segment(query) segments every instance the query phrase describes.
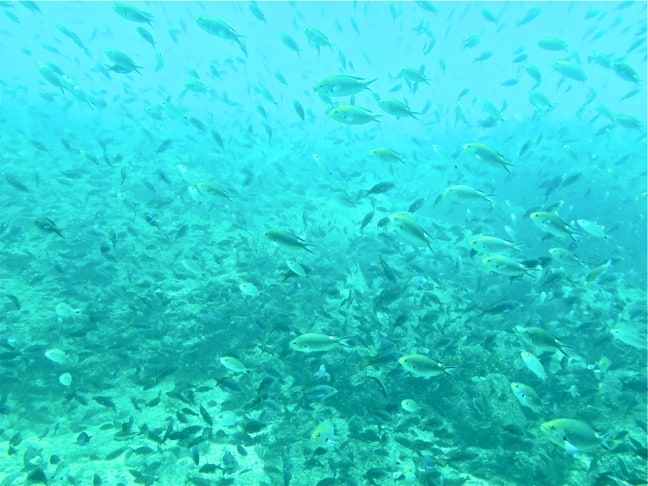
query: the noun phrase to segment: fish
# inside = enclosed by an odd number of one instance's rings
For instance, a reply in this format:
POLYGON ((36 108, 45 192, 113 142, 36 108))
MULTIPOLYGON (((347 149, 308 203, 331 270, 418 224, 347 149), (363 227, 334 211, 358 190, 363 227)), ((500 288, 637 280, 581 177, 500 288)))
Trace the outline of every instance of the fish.
POLYGON ((376 115, 364 108, 353 105, 339 105, 332 108, 326 113, 332 118, 339 123, 354 125, 366 124, 373 121, 378 122, 378 118, 382 115, 376 115))
POLYGON ((289 344, 290 348, 296 351, 305 353, 329 351, 336 348, 340 345, 344 347, 349 347, 347 340, 351 338, 351 336, 345 337, 337 337, 328 335, 313 333, 306 333, 308 334, 303 334, 291 340, 289 344))
POLYGON ((34 225, 44 232, 47 233, 53 233, 57 234, 60 238, 65 238, 62 233, 63 229, 58 227, 51 219, 47 218, 40 218, 33 221, 34 225))
POLYGON ((551 51, 567 51, 568 46, 567 42, 561 39, 553 37, 545 37, 538 40, 537 44, 540 48, 551 51))
POLYGON ((399 234, 416 246, 426 246, 431 249, 433 241, 431 236, 416 222, 412 218, 411 214, 404 212, 398 212, 390 215, 389 218, 391 224, 398 230, 399 234))
POLYGON ((335 446, 334 437, 334 426, 331 420, 324 420, 317 425, 312 432, 310 436, 311 443, 316 447, 325 449, 329 449, 335 446))
POLYGON ((476 142, 472 143, 467 143, 462 146, 464 150, 474 155, 478 159, 494 166, 503 168, 510 173, 509 167, 513 165, 501 154, 491 147, 485 144, 476 142))
POLYGON ((402 117, 409 117, 417 119, 416 115, 420 115, 420 113, 415 112, 411 111, 409 107, 404 103, 396 99, 392 98, 383 98, 385 99, 378 100, 377 104, 384 112, 395 117, 399 119, 402 117))
POLYGON ((257 286, 250 282, 244 282, 239 284, 239 288, 243 295, 250 297, 256 297, 260 296, 263 292, 256 287, 257 286))
POLYGON ((277 229, 272 229, 264 232, 263 236, 278 245, 294 249, 302 249, 310 253, 314 253, 307 247, 316 245, 314 245, 305 242, 305 240, 295 235, 285 231, 277 229))
POLYGON ((309 45, 317 50, 318 54, 320 54, 320 47, 329 47, 333 52, 333 44, 329 41, 328 37, 319 30, 314 27, 305 27, 303 30, 304 34, 306 37, 309 45))
POLYGON ((612 264, 612 260, 607 260, 602 263, 591 270, 588 273, 585 278, 585 283, 589 284, 595 281, 600 278, 600 276, 604 273, 610 268, 612 264))
POLYGON ((493 202, 490 196, 472 187, 465 185, 452 185, 443 190, 441 194, 436 199, 434 205, 435 206, 443 199, 447 199, 451 201, 460 202, 473 202, 484 201, 489 202, 492 206, 493 202))
POLYGON ((403 399, 401 402, 401 408, 406 411, 410 413, 418 413, 420 409, 419 405, 418 404, 415 400, 411 399, 403 399))
POLYGON ((306 268, 294 259, 285 260, 286 265, 291 272, 296 275, 300 277, 307 278, 309 273, 306 268))
POLYGON ((510 387, 515 397, 521 405, 530 409, 536 413, 540 413, 543 407, 542 400, 535 390, 529 386, 518 382, 511 382, 510 387))
POLYGON ((244 36, 238 33, 229 25, 221 19, 213 16, 200 15, 195 18, 197 25, 204 31, 214 36, 221 38, 221 39, 234 41, 239 47, 245 56, 247 57, 247 49, 242 39, 244 36))
POLYGON ((553 336, 547 331, 538 327, 528 327, 516 326, 515 330, 521 342, 532 350, 536 354, 540 354, 546 352, 553 352, 557 351, 561 352, 564 356, 568 356, 564 349, 569 346, 562 343, 553 336))
POLYGON ((513 242, 497 237, 485 235, 480 235, 469 240, 468 245, 472 250, 477 252, 488 253, 517 252, 521 252, 519 246, 523 244, 519 242, 513 242))
POLYGON ((114 64, 111 66, 107 66, 109 70, 122 74, 127 74, 134 71, 141 75, 140 70, 141 66, 136 65, 134 61, 126 54, 123 51, 116 49, 109 48, 104 51, 106 55, 114 64))
POLYGON ((590 425, 579 420, 564 418, 559 418, 542 423, 540 429, 543 434, 548 440, 564 449, 568 453, 573 454, 579 452, 591 452, 597 449, 601 446, 609 450, 606 444, 607 436, 602 436, 593 430, 590 425))
POLYGON ((304 109, 300 102, 298 101, 294 101, 293 106, 293 107, 295 111, 298 115, 302 121, 306 120, 305 119, 305 114, 304 109))
POLYGON ((496 254, 485 256, 481 261, 482 264, 491 271, 503 275, 510 277, 515 277, 523 275, 534 277, 526 266, 516 260, 504 255, 496 254))
POLYGON ((640 335, 631 330, 619 328, 610 329, 610 333, 615 340, 622 343, 640 350, 645 351, 648 345, 646 337, 640 335))
POLYGON ((293 37, 288 34, 284 32, 282 32, 280 36, 280 38, 283 44, 298 55, 299 57, 300 55, 300 49, 296 41, 293 37))
POLYGON ((242 362, 237 359, 233 357, 227 356, 221 356, 218 361, 227 369, 234 372, 239 373, 249 373, 251 370, 246 367, 242 362))
POLYGON ((529 216, 534 224, 543 231, 559 238, 564 238, 568 237, 575 241, 578 241, 574 236, 578 234, 577 230, 554 213, 546 211, 536 211, 530 213, 529 216))
POLYGON ((405 162, 402 155, 395 151, 391 149, 384 147, 380 147, 369 150, 369 154, 370 156, 382 162, 389 163, 394 163, 399 162, 405 164, 405 162))
POLYGON ((416 377, 428 378, 437 376, 444 374, 451 377, 454 375, 453 371, 456 367, 447 367, 440 361, 432 359, 427 356, 419 354, 402 355, 398 360, 399 364, 407 371, 416 377))
POLYGON ((256 1, 249 1, 248 4, 249 9, 253 16, 264 23, 267 23, 265 17, 256 1))
POLYGON ((584 262, 570 251, 564 248, 555 247, 548 250, 553 262, 566 265, 572 265, 585 266, 584 262))
POLYGON ((391 181, 381 181, 373 186, 369 189, 365 190, 363 197, 366 197, 370 195, 379 194, 385 193, 391 191, 395 187, 395 183, 391 181))
POLYGON ((505 314, 510 312, 518 308, 522 305, 519 301, 511 299, 507 299, 502 301, 497 302, 487 307, 480 313, 478 317, 481 317, 485 315, 492 315, 505 314))
POLYGON ((639 76, 635 70, 631 66, 624 62, 614 62, 610 64, 614 73, 622 79, 629 82, 638 83, 640 82, 639 76))
POLYGON ((152 35, 149 31, 142 27, 137 27, 137 31, 144 40, 150 44, 153 49, 155 49, 155 41, 152 35))
POLYGON ((337 394, 339 390, 329 385, 319 385, 307 390, 305 397, 310 401, 318 401, 322 403, 327 399, 337 394))
POLYGON ((542 381, 546 381, 548 377, 545 370, 543 365, 537 357, 531 353, 527 351, 521 351, 520 355, 526 367, 537 377, 542 381))
POLYGON ((534 7, 529 9, 523 17, 516 23, 517 27, 520 27, 530 22, 539 16, 542 10, 538 7, 534 7))
MULTIPOLYGON (((326 78, 317 83, 312 89, 320 96, 330 98, 347 96, 351 96, 362 92, 369 89, 369 85, 375 82, 378 79, 373 79, 368 81, 360 77, 348 75, 334 75, 326 78)), ((344 106, 353 106, 351 105, 341 105, 344 106)))
POLYGON ((138 23, 146 23, 150 25, 153 21, 154 17, 150 13, 140 9, 132 5, 119 2, 113 3, 113 9, 118 15, 127 20, 138 23))
POLYGON ((581 65, 578 64, 571 61, 554 61, 551 66, 560 74, 565 77, 579 81, 583 82, 587 80, 587 77, 581 65))
POLYGON ((403 78, 408 84, 413 85, 417 85, 418 83, 422 83, 430 85, 430 79, 425 76, 425 69, 423 65, 419 70, 413 67, 405 67, 400 70, 396 78, 403 78))

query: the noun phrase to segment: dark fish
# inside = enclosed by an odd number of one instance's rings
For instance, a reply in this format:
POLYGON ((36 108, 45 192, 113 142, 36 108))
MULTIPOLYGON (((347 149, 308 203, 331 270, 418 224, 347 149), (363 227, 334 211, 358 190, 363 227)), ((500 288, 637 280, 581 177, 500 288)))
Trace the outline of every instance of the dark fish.
POLYGON ((305 114, 304 109, 300 102, 299 101, 295 101, 293 105, 294 108, 301 120, 304 121, 305 119, 305 114))
POLYGON ((237 469, 239 465, 235 457, 230 451, 226 451, 223 456, 222 461, 222 469, 224 475, 234 473, 237 469))
POLYGON ((219 147, 224 150, 224 143, 221 136, 220 135, 216 130, 212 129, 210 133, 212 137, 219 147))
POLYGON ((152 399, 148 402, 146 404, 147 407, 153 407, 159 404, 161 400, 161 392, 159 392, 157 397, 152 399))
POLYGON ((80 445, 87 445, 89 442, 91 438, 86 432, 82 432, 77 436, 76 441, 76 443, 80 445))
POLYGON ((384 217, 380 219, 377 224, 378 227, 383 227, 390 223, 389 217, 384 217))
POLYGON ((410 205, 407 211, 407 212, 412 213, 413 213, 422 207, 425 202, 425 198, 420 198, 411 203, 410 205))
POLYGON ((374 216, 375 212, 372 208, 372 211, 366 214, 363 219, 360 226, 360 232, 362 233, 364 228, 371 222, 374 216))
POLYGON ((199 470, 200 473, 210 474, 216 472, 217 470, 221 470, 219 465, 211 464, 204 464, 199 470))
POLYGON ((482 311, 478 318, 487 314, 491 315, 507 313, 521 306, 521 303, 515 300, 509 299, 491 305, 482 311))
POLYGON ((200 461, 200 457, 198 449, 195 447, 190 447, 189 450, 189 454, 195 464, 198 466, 200 461))
POLYGON ((123 446, 111 452, 106 455, 105 460, 111 460, 116 458, 122 455, 128 448, 128 446, 123 446))
POLYGON ((93 486, 101 486, 103 483, 101 478, 96 472, 93 477, 93 486))
POLYGON ((376 184, 371 188, 365 191, 364 197, 374 194, 380 194, 385 193, 391 190, 395 187, 395 183, 388 181, 384 181, 376 184))
POLYGON ((237 447, 237 452, 242 456, 247 456, 248 454, 247 450, 240 444, 238 444, 237 447))
POLYGON ((36 467, 30 471, 27 475, 26 479, 28 484, 34 484, 41 483, 47 485, 49 481, 45 473, 40 467, 36 467))
POLYGON ((62 461, 61 460, 60 456, 53 454, 50 458, 49 462, 54 465, 58 464, 62 461))
POLYGON ((129 469, 129 473, 135 478, 135 483, 140 484, 147 486, 152 485, 156 482, 156 478, 152 476, 149 476, 137 470, 133 469, 129 469))
POLYGON ((10 185, 19 190, 23 192, 29 192, 29 188, 15 176, 8 174, 5 173, 5 178, 10 185))
POLYGON ((167 150, 170 146, 172 144, 172 140, 170 139, 166 139, 160 144, 156 150, 156 154, 160 154, 167 150))
POLYGON ((3 294, 10 300, 11 300, 15 307, 17 311, 21 309, 21 305, 17 297, 11 294, 3 294))
POLYGON ((137 31, 144 40, 147 41, 155 50, 155 41, 152 35, 149 31, 144 28, 140 26, 141 27, 137 27, 137 31))
POLYGON ((248 4, 250 11, 253 15, 254 17, 263 22, 266 23, 266 20, 264 15, 261 11, 256 1, 249 1, 248 4))
POLYGON ((213 420, 212 418, 206 409, 205 409, 201 404, 199 408, 200 414, 205 422, 211 427, 213 424, 213 420))
POLYGON ((93 399, 98 403, 106 407, 116 410, 116 406, 114 402, 110 397, 104 396, 94 396, 93 399))
POLYGON ((64 238, 62 233, 62 229, 57 227, 57 226, 51 219, 47 218, 38 218, 40 219, 34 220, 34 224, 41 230, 47 233, 55 233, 62 238, 64 238))

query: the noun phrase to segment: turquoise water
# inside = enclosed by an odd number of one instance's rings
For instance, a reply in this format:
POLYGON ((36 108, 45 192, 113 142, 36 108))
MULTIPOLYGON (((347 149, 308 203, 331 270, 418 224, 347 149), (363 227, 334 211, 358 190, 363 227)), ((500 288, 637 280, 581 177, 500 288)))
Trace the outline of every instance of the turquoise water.
POLYGON ((646 4, 641 2, 507 3, 394 2, 90 3, 3 2, 0 6, 1 201, 0 236, 0 484, 321 485, 617 485, 646 483, 646 4))

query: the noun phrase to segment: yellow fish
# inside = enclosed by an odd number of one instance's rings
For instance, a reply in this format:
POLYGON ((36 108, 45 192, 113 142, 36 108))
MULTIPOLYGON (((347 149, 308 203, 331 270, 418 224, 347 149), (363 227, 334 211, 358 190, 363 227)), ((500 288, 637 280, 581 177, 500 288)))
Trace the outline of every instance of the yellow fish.
POLYGON ((398 361, 405 370, 417 377, 428 378, 440 375, 441 374, 445 374, 451 377, 454 375, 451 371, 455 368, 451 367, 447 367, 438 360, 434 360, 424 355, 416 354, 401 356, 398 361))
POLYGON ((306 353, 315 352, 327 351, 335 348, 339 345, 346 346, 350 345, 346 342, 350 337, 341 338, 328 335, 313 333, 308 333, 299 336, 290 341, 289 345, 293 350, 306 353))
POLYGON ((331 420, 324 420, 316 426, 311 434, 310 439, 313 444, 317 447, 327 449, 331 448, 335 446, 334 437, 334 426, 331 420))

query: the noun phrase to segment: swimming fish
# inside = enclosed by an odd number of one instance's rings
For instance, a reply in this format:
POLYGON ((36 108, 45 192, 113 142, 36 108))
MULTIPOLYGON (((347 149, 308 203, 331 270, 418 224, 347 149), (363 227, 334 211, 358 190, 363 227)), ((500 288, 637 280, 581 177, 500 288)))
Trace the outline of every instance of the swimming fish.
POLYGON ((519 247, 522 243, 517 243, 496 237, 484 235, 480 235, 469 240, 468 245, 474 251, 485 253, 498 253, 512 251, 521 251, 519 247))
POLYGON ((577 230, 554 213, 545 211, 538 211, 536 212, 532 212, 529 216, 534 224, 542 230, 554 236, 561 238, 568 237, 575 241, 577 241, 574 235, 577 234, 577 230))
MULTIPOLYGON (((317 83, 314 87, 313 90, 321 96, 328 97, 336 97, 351 96, 359 93, 369 88, 369 85, 376 81, 376 78, 368 81, 363 78, 349 75, 334 75, 326 78, 317 83)), ((351 105, 342 105, 345 106, 353 106, 351 105)))
POLYGON ((533 277, 526 266, 516 260, 504 255, 495 254, 484 257, 481 261, 483 265, 487 267, 491 271, 503 275, 511 277, 517 277, 525 274, 533 277))
POLYGON ((262 294, 262 290, 261 292, 253 283, 249 282, 244 282, 239 284, 239 288, 240 290, 243 294, 244 295, 248 297, 257 297, 262 294))
POLYGON ((329 449, 335 446, 334 437, 334 426, 331 420, 324 420, 315 427, 311 434, 310 439, 313 445, 320 448, 329 449))
POLYGON ((416 246, 426 246, 432 250, 432 237, 412 218, 411 214, 404 212, 398 212, 390 215, 389 218, 390 222, 397 230, 399 234, 416 246))
POLYGON ((279 245, 289 248, 296 249, 302 249, 310 253, 314 253, 307 247, 315 245, 307 243, 301 238, 286 231, 275 229, 264 231, 263 236, 279 245))
POLYGON ((595 450, 600 446, 606 447, 605 440, 607 436, 602 436, 597 433, 586 423, 579 420, 564 418, 560 418, 544 422, 540 427, 542 433, 553 443, 565 449, 568 453, 589 452, 595 450))
POLYGON ((417 377, 428 378, 444 374, 452 377, 454 367, 447 367, 440 361, 431 359, 427 356, 419 354, 412 354, 408 355, 402 356, 397 360, 405 370, 417 377))
POLYGON ((478 190, 466 185, 452 185, 443 190, 443 191, 436 199, 434 205, 435 206, 443 199, 447 199, 451 201, 460 202, 465 202, 488 201, 492 206, 493 201, 489 196, 478 190))
POLYGON ((555 71, 559 73, 563 76, 574 80, 583 82, 587 80, 587 77, 583 69, 580 65, 575 63, 571 61, 566 61, 562 60, 560 61, 554 61, 552 65, 555 71))
POLYGON ((378 148, 372 149, 369 151, 369 155, 374 158, 382 162, 388 163, 392 163, 399 162, 405 164, 405 162, 402 155, 395 151, 391 149, 384 147, 380 147, 378 148))
POLYGON ((520 355, 525 365, 533 374, 537 376, 540 380, 545 381, 547 380, 547 375, 543 365, 538 358, 534 355, 526 351, 521 351, 520 355))
POLYGON ((421 114, 411 111, 410 109, 406 104, 396 99, 392 98, 386 98, 378 101, 378 105, 384 112, 393 116, 399 119, 402 117, 410 117, 416 119, 418 118, 415 115, 421 114))
POLYGON ((343 338, 328 335, 313 333, 308 333, 299 336, 290 341, 289 345, 293 350, 306 353, 328 351, 333 349, 341 345, 345 347, 349 346, 347 341, 351 337, 341 337, 343 338))
POLYGON ((474 155, 478 159, 491 165, 504 168, 508 172, 510 173, 509 167, 512 165, 504 156, 491 147, 483 143, 473 142, 475 143, 467 143, 462 146, 464 150, 474 155))
POLYGON ((305 27, 303 30, 304 33, 310 46, 316 49, 319 55, 321 47, 328 47, 333 51, 333 44, 329 40, 327 36, 317 29, 313 27, 305 27))
POLYGON ((113 62, 113 65, 108 67, 109 70, 122 74, 126 74, 130 73, 134 71, 140 74, 139 68, 142 66, 137 66, 133 60, 126 54, 122 51, 117 49, 105 49, 105 53, 108 58, 113 62))
POLYGON ((230 26, 222 20, 216 17, 201 15, 195 18, 197 25, 206 32, 214 36, 227 40, 231 40, 236 42, 246 57, 247 57, 247 50, 245 45, 242 40, 243 35, 239 34, 230 26))
POLYGON ((539 413, 542 408, 542 400, 535 390, 529 386, 518 382, 512 382, 510 386, 513 393, 516 398, 521 405, 530 409, 535 413, 539 413))
POLYGON ((241 361, 233 357, 226 356, 222 356, 218 359, 222 365, 229 370, 239 373, 249 373, 250 371, 241 361))
POLYGON ((410 413, 417 413, 420 409, 419 405, 418 404, 415 400, 411 399, 405 399, 401 401, 401 408, 406 411, 410 413))
POLYGON ((340 123, 355 125, 364 124, 368 123, 372 121, 378 122, 380 115, 376 115, 364 108, 353 105, 339 105, 329 110, 327 114, 336 121, 340 123))
POLYGON ((516 326, 515 329, 521 342, 532 350, 536 354, 540 354, 546 352, 551 352, 560 351, 563 355, 568 356, 564 349, 566 345, 562 343, 547 331, 541 328, 532 326, 528 327, 516 326))
POLYGON ((151 14, 132 5, 118 2, 113 4, 113 10, 124 19, 134 22, 151 24, 153 20, 153 16, 151 14))

